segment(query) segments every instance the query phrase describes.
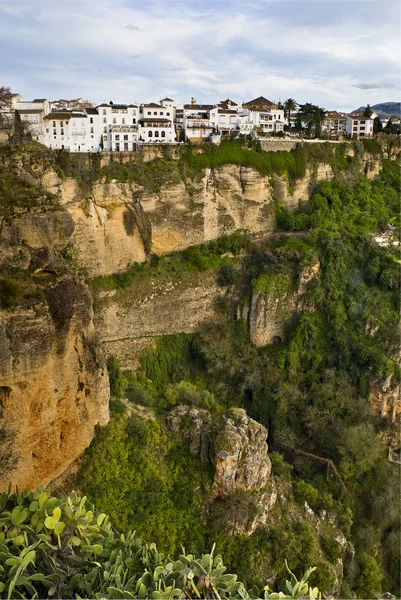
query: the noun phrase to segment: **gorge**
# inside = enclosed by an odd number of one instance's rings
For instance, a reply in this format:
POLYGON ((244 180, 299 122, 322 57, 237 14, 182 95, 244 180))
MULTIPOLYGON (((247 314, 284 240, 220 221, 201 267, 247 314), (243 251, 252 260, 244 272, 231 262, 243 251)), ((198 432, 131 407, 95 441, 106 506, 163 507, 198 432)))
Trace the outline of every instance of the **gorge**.
POLYGON ((216 148, 156 149, 155 154, 86 156, 52 151, 35 143, 0 151, 0 328, 1 490, 6 490, 9 482, 32 491, 37 484, 58 486, 66 494, 77 486, 99 510, 108 513, 119 530, 133 529, 172 555, 184 542, 188 551, 200 554, 215 542, 231 568, 248 584, 281 586, 285 580, 284 558, 298 570, 317 563, 313 581, 328 597, 362 597, 397 588, 397 466, 387 460, 388 450, 399 451, 399 283, 397 246, 379 247, 371 237, 398 219, 399 144, 370 141, 339 144, 305 144, 290 151, 263 152, 229 141, 216 148))

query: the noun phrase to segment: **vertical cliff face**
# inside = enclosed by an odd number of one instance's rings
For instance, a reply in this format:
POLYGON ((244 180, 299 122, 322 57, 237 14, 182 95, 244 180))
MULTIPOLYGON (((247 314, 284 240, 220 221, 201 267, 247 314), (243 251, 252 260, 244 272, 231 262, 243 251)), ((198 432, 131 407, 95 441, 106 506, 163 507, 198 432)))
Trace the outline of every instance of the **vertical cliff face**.
POLYGON ((10 164, 12 186, 4 170, 0 171, 0 183, 3 192, 0 202, 0 458, 0 490, 7 488, 9 482, 22 488, 34 488, 38 483, 46 484, 58 475, 83 452, 93 437, 96 425, 105 425, 108 420, 108 401, 109 391, 107 371, 94 328, 91 296, 83 278, 78 276, 72 262, 66 258, 71 250, 66 247, 74 230, 74 222, 67 212, 61 208, 54 196, 47 194, 34 185, 34 176, 29 186, 24 187, 23 178, 26 173, 14 165, 10 164))

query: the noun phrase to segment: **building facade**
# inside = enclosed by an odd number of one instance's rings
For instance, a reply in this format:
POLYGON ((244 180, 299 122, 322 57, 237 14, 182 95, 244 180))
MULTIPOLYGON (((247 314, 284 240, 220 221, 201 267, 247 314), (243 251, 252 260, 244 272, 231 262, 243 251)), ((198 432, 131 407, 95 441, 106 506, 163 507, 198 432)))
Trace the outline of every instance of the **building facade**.
POLYGON ((362 137, 371 137, 373 134, 374 112, 369 119, 361 113, 352 113, 346 117, 347 121, 346 126, 346 131, 348 136, 356 139, 362 137))

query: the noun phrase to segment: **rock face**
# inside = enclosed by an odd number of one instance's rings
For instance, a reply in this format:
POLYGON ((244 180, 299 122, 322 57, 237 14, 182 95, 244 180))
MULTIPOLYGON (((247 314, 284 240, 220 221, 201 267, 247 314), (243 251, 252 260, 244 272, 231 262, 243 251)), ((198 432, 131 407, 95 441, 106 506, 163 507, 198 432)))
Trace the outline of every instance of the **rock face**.
POLYGON ((189 450, 204 462, 208 462, 214 467, 214 479, 208 508, 218 519, 221 527, 231 534, 250 535, 259 527, 265 525, 277 500, 278 494, 275 480, 271 476, 271 464, 268 454, 268 447, 266 441, 268 432, 265 427, 248 417, 243 409, 233 409, 216 420, 205 410, 180 405, 170 413, 167 419, 167 423, 174 436, 179 442, 188 446, 189 450))
POLYGON ((289 272, 261 275, 254 288, 250 290, 250 295, 244 299, 238 312, 238 316, 248 322, 251 340, 257 346, 262 346, 274 343, 279 344, 284 341, 287 329, 296 312, 300 310, 315 310, 314 306, 308 301, 307 286, 318 273, 320 268, 319 261, 311 266, 303 269, 299 275, 289 272))
MULTIPOLYGON (((92 300, 84 279, 76 276, 73 266, 62 255, 60 248, 66 246, 74 230, 74 221, 51 195, 43 196, 43 190, 31 190, 34 200, 28 208, 7 206, 7 196, 0 203, 3 213, 9 211, 0 221, 0 267, 4 278, 0 282, 0 288, 13 290, 15 298, 12 303, 6 294, 0 294, 0 305, 6 306, 0 313, 0 490, 5 490, 10 482, 22 488, 32 489, 39 483, 45 485, 66 469, 90 443, 97 425, 105 425, 108 420, 108 403, 109 391, 107 371, 94 328, 92 300)), ((19 181, 17 172, 14 181, 19 181)))
POLYGON ((108 355, 113 354, 119 358, 122 367, 134 369, 138 367, 138 356, 141 350, 148 345, 158 336, 193 332, 204 321, 217 316, 215 308, 216 300, 224 294, 225 290, 216 284, 216 271, 212 269, 203 272, 189 271, 173 276, 167 273, 139 280, 128 288, 102 292, 100 300, 96 303, 96 327, 100 334, 103 347, 108 355))
POLYGON ((173 410, 168 417, 168 425, 175 437, 188 446, 191 452, 200 457, 203 462, 211 461, 215 469, 213 491, 215 497, 227 498, 237 491, 260 491, 268 484, 271 471, 271 464, 268 454, 268 447, 266 442, 268 433, 265 427, 248 417, 243 409, 232 409, 216 421, 212 417, 208 411, 184 406, 180 406, 173 410))

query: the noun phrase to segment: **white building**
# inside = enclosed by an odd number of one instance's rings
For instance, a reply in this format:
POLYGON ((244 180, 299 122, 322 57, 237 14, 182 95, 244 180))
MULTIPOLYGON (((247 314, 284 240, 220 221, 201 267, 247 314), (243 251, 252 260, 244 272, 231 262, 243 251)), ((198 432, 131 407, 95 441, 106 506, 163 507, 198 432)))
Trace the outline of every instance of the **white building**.
POLYGON ((191 104, 185 104, 183 107, 183 124, 185 135, 185 141, 206 141, 213 133, 217 131, 217 127, 216 120, 213 116, 211 111, 215 108, 214 105, 205 105, 197 104, 194 98, 192 98, 191 104))
POLYGON ((363 115, 363 113, 354 113, 347 115, 346 131, 349 136, 353 138, 366 137, 371 137, 373 134, 373 126, 375 115, 377 114, 373 113, 370 118, 363 115))
POLYGON ((242 109, 241 114, 247 116, 255 128, 261 128, 262 134, 270 134, 283 131, 286 123, 284 116, 284 109, 280 108, 275 104, 261 96, 242 105, 242 109))
POLYGON ((101 146, 104 150, 113 151, 133 151, 137 149, 139 136, 139 107, 135 105, 116 104, 102 104, 96 107, 98 114, 99 131, 101 135, 101 146))
POLYGON ((174 122, 174 108, 171 106, 152 103, 141 105, 140 109, 139 128, 139 141, 145 143, 171 143, 176 141, 174 122))
POLYGON ((328 111, 326 115, 322 125, 322 131, 327 131, 329 138, 336 139, 343 137, 345 137, 347 132, 346 127, 347 123, 347 119, 346 115, 339 113, 335 111, 328 111))
POLYGON ((21 98, 20 100, 13 102, 14 109, 18 112, 22 121, 29 124, 29 132, 34 140, 42 142, 44 131, 44 118, 50 111, 50 102, 46 99, 36 99, 32 101, 23 101, 21 98))
POLYGON ((74 152, 95 152, 99 151, 100 141, 100 137, 95 138, 95 129, 94 116, 81 113, 75 113, 71 111, 53 111, 44 117, 45 131, 44 129, 43 143, 47 146, 54 149, 65 149, 74 152), (92 124, 89 119, 93 119, 92 124))

